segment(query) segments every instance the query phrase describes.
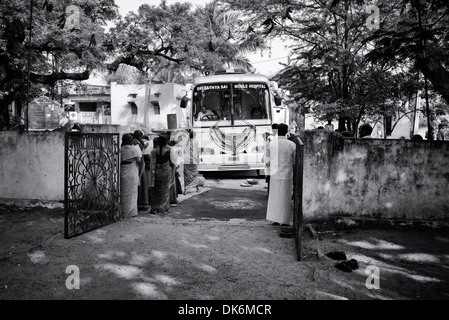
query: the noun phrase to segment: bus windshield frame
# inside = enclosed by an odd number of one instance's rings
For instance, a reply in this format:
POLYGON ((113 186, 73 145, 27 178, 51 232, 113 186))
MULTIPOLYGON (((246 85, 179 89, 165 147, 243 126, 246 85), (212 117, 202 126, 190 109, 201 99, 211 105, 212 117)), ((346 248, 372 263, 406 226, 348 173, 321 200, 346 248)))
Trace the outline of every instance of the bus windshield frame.
POLYGON ((246 125, 249 123, 256 125, 271 125, 272 114, 271 113, 271 95, 268 84, 263 82, 235 82, 232 81, 228 82, 206 83, 197 85, 193 88, 192 103, 192 111, 194 126, 196 127, 209 126, 217 121, 224 122, 220 125, 229 125, 233 126, 246 125))

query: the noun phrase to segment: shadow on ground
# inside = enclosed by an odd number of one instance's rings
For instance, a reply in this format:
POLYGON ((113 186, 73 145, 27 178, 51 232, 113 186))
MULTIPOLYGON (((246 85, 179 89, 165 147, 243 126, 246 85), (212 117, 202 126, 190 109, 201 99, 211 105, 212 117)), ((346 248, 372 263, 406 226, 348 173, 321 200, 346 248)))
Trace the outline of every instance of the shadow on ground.
POLYGON ((220 188, 214 188, 207 191, 195 195, 188 199, 181 202, 175 207, 171 207, 167 216, 179 219, 206 219, 227 220, 234 219, 257 220, 264 220, 266 215, 267 193, 262 191, 250 190, 240 190, 220 188))
POLYGON ((138 217, 121 221, 70 239, 63 239, 63 209, 0 207, 0 300, 13 299, 138 299, 258 300, 356 300, 373 299, 388 300, 449 299, 449 238, 447 230, 415 228, 365 229, 354 227, 345 229, 330 225, 320 228, 320 224, 314 224, 318 237, 313 237, 306 227, 302 239, 304 255, 302 261, 295 261, 293 240, 279 237, 280 228, 258 221, 235 223, 224 221, 195 221, 143 214, 138 217), (344 272, 334 267, 337 262, 324 255, 334 251, 344 251, 348 259, 357 259, 359 268, 350 272, 344 272), (79 267, 81 280, 80 290, 71 290, 66 287, 68 265, 79 267), (376 267, 379 275, 379 289, 368 289, 366 284, 376 267))

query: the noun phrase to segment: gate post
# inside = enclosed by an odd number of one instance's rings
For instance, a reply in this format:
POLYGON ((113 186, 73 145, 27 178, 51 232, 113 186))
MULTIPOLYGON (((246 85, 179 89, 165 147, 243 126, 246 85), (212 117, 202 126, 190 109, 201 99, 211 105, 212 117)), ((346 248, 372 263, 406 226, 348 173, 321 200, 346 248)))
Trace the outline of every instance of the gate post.
POLYGON ((301 240, 303 224, 303 210, 302 206, 303 192, 303 174, 304 150, 304 145, 299 135, 292 135, 289 139, 296 144, 296 152, 293 182, 294 180, 293 191, 294 200, 293 203, 293 215, 294 241, 295 245, 296 257, 297 261, 300 261, 302 257, 302 244, 301 240))

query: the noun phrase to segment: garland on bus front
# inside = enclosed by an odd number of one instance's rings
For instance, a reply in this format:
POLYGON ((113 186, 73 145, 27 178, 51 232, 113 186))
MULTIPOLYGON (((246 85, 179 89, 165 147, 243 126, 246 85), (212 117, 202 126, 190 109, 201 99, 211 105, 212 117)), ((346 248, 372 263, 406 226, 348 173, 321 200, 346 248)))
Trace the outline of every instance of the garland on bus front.
POLYGON ((251 124, 247 127, 240 133, 226 133, 221 130, 218 126, 218 122, 210 128, 211 137, 214 142, 221 148, 227 151, 231 151, 234 155, 238 151, 240 151, 248 146, 251 141, 255 138, 256 134, 256 127, 251 124))

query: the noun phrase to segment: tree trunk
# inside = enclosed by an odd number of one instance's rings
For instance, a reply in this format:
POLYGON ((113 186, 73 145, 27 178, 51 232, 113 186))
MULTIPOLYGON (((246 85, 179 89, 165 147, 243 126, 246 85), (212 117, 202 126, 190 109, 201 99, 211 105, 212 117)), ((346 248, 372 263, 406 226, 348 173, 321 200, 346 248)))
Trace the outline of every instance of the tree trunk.
POLYGON ((347 131, 346 126, 346 118, 345 118, 340 115, 338 119, 338 131, 340 132, 347 131))
POLYGON ((447 103, 449 103, 449 73, 435 57, 428 57, 426 58, 422 58, 417 60, 417 66, 432 84, 436 91, 440 93, 447 103))

